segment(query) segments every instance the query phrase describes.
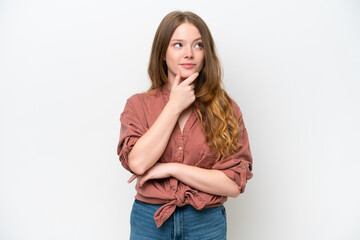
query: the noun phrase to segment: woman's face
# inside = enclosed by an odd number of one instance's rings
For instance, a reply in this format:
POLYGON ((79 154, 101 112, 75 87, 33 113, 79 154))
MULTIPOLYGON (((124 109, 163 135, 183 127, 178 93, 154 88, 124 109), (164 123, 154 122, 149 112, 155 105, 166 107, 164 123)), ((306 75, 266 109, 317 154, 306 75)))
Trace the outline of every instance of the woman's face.
POLYGON ((200 72, 203 66, 204 58, 204 52, 200 33, 194 25, 190 23, 183 23, 176 28, 170 40, 166 53, 165 59, 168 69, 168 78, 171 82, 174 80, 178 70, 181 72, 181 78, 184 79, 188 78, 191 75, 196 72, 200 72))

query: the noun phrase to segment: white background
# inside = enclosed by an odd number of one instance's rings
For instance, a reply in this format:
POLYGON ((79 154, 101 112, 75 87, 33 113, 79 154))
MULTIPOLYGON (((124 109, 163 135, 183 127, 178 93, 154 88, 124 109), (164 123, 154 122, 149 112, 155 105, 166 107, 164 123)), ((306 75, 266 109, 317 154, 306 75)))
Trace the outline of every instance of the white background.
POLYGON ((127 98, 135 93, 147 90, 150 84, 147 74, 147 66, 153 37, 162 18, 172 10, 191 10, 204 19, 212 32, 225 71, 224 80, 226 90, 241 108, 249 135, 254 164, 253 169, 254 176, 247 184, 245 193, 225 204, 228 217, 228 239, 265 240, 360 239, 359 147, 360 97, 360 2, 347 0, 268 1, 264 0, 238 1, 162 1, 66 0, 58 1, 36 0, 30 1, 0 0, 0 240, 74 240, 127 239, 129 234, 129 216, 135 192, 134 185, 125 183, 130 174, 123 169, 116 154, 120 126, 119 117, 127 98))

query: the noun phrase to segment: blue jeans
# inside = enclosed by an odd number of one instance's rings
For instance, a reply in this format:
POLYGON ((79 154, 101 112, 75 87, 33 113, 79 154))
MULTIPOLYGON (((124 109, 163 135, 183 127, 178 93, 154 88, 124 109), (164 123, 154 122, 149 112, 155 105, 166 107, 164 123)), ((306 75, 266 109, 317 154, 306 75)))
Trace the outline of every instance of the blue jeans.
POLYGON ((218 207, 206 208, 201 210, 197 210, 190 205, 188 205, 181 207, 177 207, 173 214, 165 221, 161 227, 157 228, 155 223, 154 216, 155 212, 163 205, 159 204, 149 204, 135 199, 131 213, 130 221, 131 229, 130 240, 192 240, 226 240, 226 234, 227 228, 225 207, 223 205, 218 207))

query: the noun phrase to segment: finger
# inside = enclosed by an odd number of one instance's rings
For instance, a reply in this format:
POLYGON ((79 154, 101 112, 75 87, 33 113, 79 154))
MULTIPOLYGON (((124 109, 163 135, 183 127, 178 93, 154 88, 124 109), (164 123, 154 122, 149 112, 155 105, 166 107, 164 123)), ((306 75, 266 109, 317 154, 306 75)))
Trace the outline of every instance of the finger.
POLYGON ((139 182, 139 187, 141 188, 146 181, 147 179, 144 177, 142 177, 139 182))
POLYGON ((136 185, 137 189, 139 186, 140 180, 141 182, 141 177, 138 177, 137 180, 136 185))
POLYGON ((189 85, 190 84, 198 77, 199 73, 197 72, 196 72, 182 82, 181 84, 185 85, 189 85))
POLYGON ((175 77, 175 80, 172 87, 173 88, 179 85, 180 83, 181 77, 181 73, 182 72, 178 71, 175 77))
POLYGON ((128 179, 128 181, 126 182, 130 183, 135 179, 138 177, 134 174, 128 179))

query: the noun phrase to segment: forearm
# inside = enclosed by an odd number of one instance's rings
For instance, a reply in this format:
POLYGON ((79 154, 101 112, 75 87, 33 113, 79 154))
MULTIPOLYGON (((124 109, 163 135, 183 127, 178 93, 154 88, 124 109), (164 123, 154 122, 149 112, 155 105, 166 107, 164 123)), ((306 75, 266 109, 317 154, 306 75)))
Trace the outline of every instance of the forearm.
POLYGON ((197 167, 179 163, 168 163, 172 165, 170 175, 175 178, 184 183, 192 187, 201 191, 216 195, 233 197, 234 198, 238 196, 240 192, 238 185, 232 180, 219 170, 209 169, 205 169, 197 167))
POLYGON ((139 175, 143 174, 156 163, 163 153, 166 147, 174 127, 177 122, 178 118, 180 114, 174 106, 173 106, 169 101, 157 119, 151 127, 136 143, 130 152, 128 157, 129 165, 133 172, 139 175))

